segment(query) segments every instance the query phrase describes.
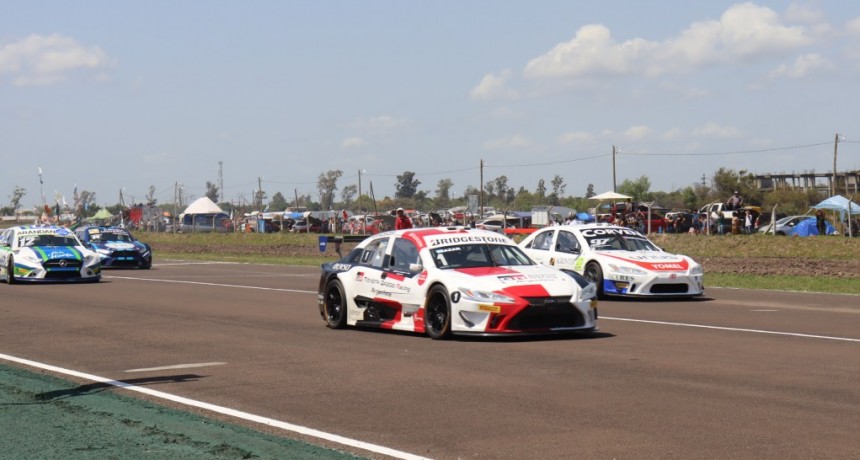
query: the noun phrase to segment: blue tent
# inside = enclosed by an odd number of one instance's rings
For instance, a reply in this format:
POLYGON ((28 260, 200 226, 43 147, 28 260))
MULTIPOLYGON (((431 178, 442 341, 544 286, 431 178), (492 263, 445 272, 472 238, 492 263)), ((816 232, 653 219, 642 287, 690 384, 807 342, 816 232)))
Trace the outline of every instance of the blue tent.
POLYGON ((576 214, 577 221, 578 220, 584 222, 591 222, 595 220, 594 216, 589 214, 585 212, 580 212, 576 214))
MULTIPOLYGON (((808 236, 819 235, 819 234, 815 217, 810 217, 798 223, 792 230, 791 235, 801 236, 803 237, 808 236)), ((826 229, 826 234, 831 235, 835 233, 834 227, 828 222, 825 223, 826 229)))

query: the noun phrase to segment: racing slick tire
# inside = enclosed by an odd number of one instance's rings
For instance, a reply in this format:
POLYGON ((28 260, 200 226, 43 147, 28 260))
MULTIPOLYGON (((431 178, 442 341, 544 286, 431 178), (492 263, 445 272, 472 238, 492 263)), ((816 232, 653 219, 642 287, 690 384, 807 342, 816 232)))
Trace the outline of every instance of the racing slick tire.
POLYGON ((599 263, 595 262, 590 262, 586 267, 583 274, 587 279, 595 284, 597 291, 598 298, 604 298, 603 273, 599 263))
POLYGON ((12 256, 10 254, 10 256, 7 263, 7 277, 6 282, 10 285, 15 284, 14 273, 14 261, 12 256))
POLYGON ((427 295, 424 320, 425 324, 425 330, 429 337, 435 340, 439 340, 449 338, 451 331, 451 303, 450 296, 446 288, 441 285, 435 285, 429 291, 427 295))
POLYGON ((345 327, 347 318, 346 298, 343 286, 341 282, 337 280, 333 280, 326 283, 324 294, 325 295, 324 306, 325 319, 327 327, 334 329, 340 329, 345 327))

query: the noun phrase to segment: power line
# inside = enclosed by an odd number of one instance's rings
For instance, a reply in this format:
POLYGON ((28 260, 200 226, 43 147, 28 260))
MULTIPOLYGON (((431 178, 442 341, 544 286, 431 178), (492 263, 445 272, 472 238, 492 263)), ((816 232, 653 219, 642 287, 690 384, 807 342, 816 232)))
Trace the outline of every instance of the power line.
POLYGON ((832 141, 812 144, 791 146, 783 147, 777 147, 765 149, 720 152, 686 153, 655 153, 635 152, 619 151, 618 153, 622 155, 657 156, 706 156, 721 155, 744 154, 762 153, 767 152, 788 150, 806 148, 827 145, 832 145, 832 141))

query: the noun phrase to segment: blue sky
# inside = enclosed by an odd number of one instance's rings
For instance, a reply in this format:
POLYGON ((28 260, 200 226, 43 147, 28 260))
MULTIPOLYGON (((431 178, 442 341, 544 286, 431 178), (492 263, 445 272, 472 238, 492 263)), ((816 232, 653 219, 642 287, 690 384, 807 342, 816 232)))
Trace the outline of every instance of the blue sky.
POLYGON ((8 0, 0 3, 0 201, 5 206, 15 185, 28 189, 23 205, 40 204, 38 168, 43 169, 44 189, 50 203, 57 192, 70 200, 74 188, 96 192, 99 205, 115 204, 123 188, 126 200, 142 201, 151 185, 161 202, 172 202, 176 182, 193 198, 204 195, 206 181, 216 181, 222 160, 226 200, 249 199, 260 177, 267 194, 316 194, 319 173, 334 169, 345 171, 337 185, 356 184, 360 168, 364 190, 372 182, 377 198, 394 195, 396 176, 410 170, 433 197, 439 179, 451 178, 454 195, 479 184, 479 163, 485 160, 484 182, 505 174, 511 187, 535 190, 538 181, 560 175, 566 182, 565 195, 582 196, 590 182, 598 193, 612 189, 611 150, 618 146, 616 182, 648 176, 654 190, 670 191, 709 179, 720 166, 757 173, 832 171, 835 132, 846 136, 839 144, 838 169, 859 170, 860 3, 845 1, 794 2, 486 1, 216 1, 76 2, 8 0))

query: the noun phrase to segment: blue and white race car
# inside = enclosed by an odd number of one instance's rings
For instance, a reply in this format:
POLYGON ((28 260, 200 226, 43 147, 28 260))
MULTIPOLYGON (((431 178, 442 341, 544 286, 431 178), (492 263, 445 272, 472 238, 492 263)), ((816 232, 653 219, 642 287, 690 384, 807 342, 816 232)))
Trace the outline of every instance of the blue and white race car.
POLYGON ((127 230, 119 227, 87 226, 78 229, 76 233, 78 237, 85 245, 98 253, 101 258, 101 263, 104 268, 112 268, 116 267, 150 269, 152 264, 152 250, 149 245, 138 240, 127 230))
POLYGON ((98 282, 101 277, 101 266, 99 254, 86 248, 75 236, 73 232, 66 228, 53 226, 17 226, 4 230, 0 235, 0 279, 10 284, 18 282, 98 282))

